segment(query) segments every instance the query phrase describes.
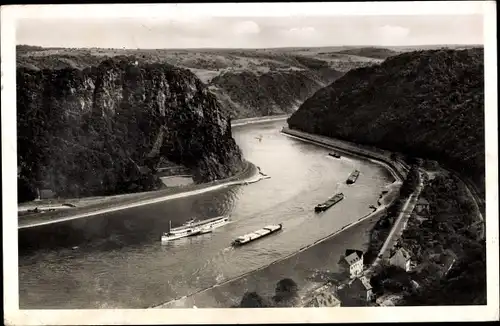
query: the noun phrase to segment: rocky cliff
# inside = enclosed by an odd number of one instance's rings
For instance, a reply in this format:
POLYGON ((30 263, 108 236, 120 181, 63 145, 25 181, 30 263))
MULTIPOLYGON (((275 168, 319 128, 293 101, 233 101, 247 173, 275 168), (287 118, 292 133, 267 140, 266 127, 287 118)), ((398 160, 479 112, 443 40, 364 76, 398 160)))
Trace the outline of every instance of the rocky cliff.
POLYGON ((147 64, 136 61, 132 58, 113 58, 82 70, 73 68, 32 70, 25 67, 17 69, 17 112, 19 201, 33 199, 35 189, 52 189, 60 197, 111 194, 156 189, 160 184, 155 176, 156 163, 162 158, 188 168, 192 171, 195 181, 202 182, 226 177, 238 172, 243 167, 241 153, 232 136, 230 123, 222 112, 220 104, 199 79, 189 71, 165 64, 147 64))
POLYGON ((229 115, 238 118, 247 118, 259 116, 293 113, 303 101, 319 89, 343 75, 341 71, 332 68, 331 63, 327 61, 307 56, 286 53, 278 55, 260 54, 261 58, 275 59, 271 61, 247 64, 243 70, 232 70, 221 73, 209 81, 210 88, 223 104, 229 115))
POLYGON ((321 89, 303 103, 301 107, 289 118, 289 127, 305 131, 371 145, 408 154, 437 160, 473 178, 478 186, 484 192, 485 161, 483 48, 476 48, 464 50, 436 50, 409 52, 389 58, 379 65, 352 70, 328 86, 321 89))
POLYGON ((335 79, 341 75, 341 73, 332 69, 326 68, 321 71, 299 70, 293 70, 271 71, 261 74, 250 71, 224 73, 212 79, 210 83, 210 88, 223 104, 226 111, 229 115, 239 118, 244 118, 292 113, 297 109, 302 102, 316 91, 335 79))

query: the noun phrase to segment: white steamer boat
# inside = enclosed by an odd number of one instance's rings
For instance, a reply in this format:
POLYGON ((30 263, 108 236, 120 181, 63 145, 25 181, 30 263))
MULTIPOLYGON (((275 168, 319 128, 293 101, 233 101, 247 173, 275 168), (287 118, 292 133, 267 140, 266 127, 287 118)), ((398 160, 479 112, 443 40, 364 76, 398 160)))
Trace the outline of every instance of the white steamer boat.
MULTIPOLYGON (((169 232, 163 233, 161 239, 162 243, 165 243, 169 241, 187 237, 194 236, 200 234, 200 229, 194 228, 186 228, 183 230, 179 230, 174 233, 171 228, 169 232)), ((169 227, 171 224, 171 222, 169 222, 169 227)))
POLYGON ((217 217, 219 218, 212 219, 208 222, 204 224, 199 227, 200 231, 200 235, 201 234, 211 233, 215 228, 221 227, 230 222, 228 217, 217 217))
POLYGON ((197 222, 190 220, 180 227, 172 229, 171 224, 169 221, 170 231, 162 235, 161 239, 163 243, 169 241, 192 236, 209 233, 215 229, 219 227, 223 226, 229 222, 229 217, 223 216, 197 222))

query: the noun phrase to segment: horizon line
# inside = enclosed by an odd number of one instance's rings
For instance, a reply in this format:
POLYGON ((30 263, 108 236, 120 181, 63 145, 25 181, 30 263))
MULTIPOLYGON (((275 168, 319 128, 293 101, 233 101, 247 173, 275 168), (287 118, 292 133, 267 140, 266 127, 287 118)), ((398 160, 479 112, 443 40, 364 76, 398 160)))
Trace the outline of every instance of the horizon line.
POLYGON ((250 48, 234 47, 195 47, 173 48, 131 48, 125 47, 121 48, 113 47, 108 48, 104 47, 84 47, 86 46, 78 47, 50 46, 45 46, 29 44, 16 44, 16 47, 21 46, 28 46, 46 49, 94 49, 117 50, 178 50, 250 50, 265 50, 288 49, 312 49, 341 47, 360 48, 395 48, 406 48, 419 47, 442 46, 442 47, 451 46, 484 47, 484 44, 464 43, 465 44, 449 43, 440 43, 436 44, 406 45, 334 45, 312 46, 295 46, 273 47, 254 47, 250 48))

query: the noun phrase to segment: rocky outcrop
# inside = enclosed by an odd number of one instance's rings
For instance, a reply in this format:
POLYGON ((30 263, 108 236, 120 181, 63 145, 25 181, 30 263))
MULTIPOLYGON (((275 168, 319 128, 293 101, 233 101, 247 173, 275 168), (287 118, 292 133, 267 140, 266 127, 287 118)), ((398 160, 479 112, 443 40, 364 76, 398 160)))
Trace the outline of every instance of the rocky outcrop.
POLYGON ((270 70, 266 72, 261 72, 249 70, 224 72, 212 79, 209 84, 211 89, 220 100, 228 114, 237 118, 247 118, 270 115, 286 114, 295 112, 301 103, 319 89, 343 75, 343 73, 330 67, 329 63, 325 61, 303 56, 283 55, 281 65, 270 65, 274 62, 269 62, 270 70))
POLYGON ((61 197, 120 193, 155 189, 162 184, 154 175, 156 163, 162 158, 190 169, 196 182, 204 182, 226 177, 238 172, 243 167, 241 153, 232 136, 230 123, 222 112, 219 102, 190 71, 163 64, 143 64, 132 58, 114 58, 85 69, 33 70, 24 67, 17 69, 17 111, 19 200, 32 200, 36 188, 52 189, 61 197))
POLYGON ((219 99, 228 113, 235 118, 244 118, 292 113, 297 109, 302 102, 316 91, 342 75, 343 73, 327 67, 323 67, 312 70, 296 70, 292 69, 274 70, 264 73, 259 73, 248 71, 223 73, 211 80, 209 84, 210 88, 219 99))
POLYGON ((319 90, 311 97, 307 99, 288 121, 290 128, 342 139, 405 153, 409 155, 437 160, 458 172, 473 178, 478 188, 484 193, 485 159, 484 134, 484 99, 483 48, 476 48, 464 50, 435 50, 411 52, 389 58, 379 65, 352 70, 328 86, 319 90))

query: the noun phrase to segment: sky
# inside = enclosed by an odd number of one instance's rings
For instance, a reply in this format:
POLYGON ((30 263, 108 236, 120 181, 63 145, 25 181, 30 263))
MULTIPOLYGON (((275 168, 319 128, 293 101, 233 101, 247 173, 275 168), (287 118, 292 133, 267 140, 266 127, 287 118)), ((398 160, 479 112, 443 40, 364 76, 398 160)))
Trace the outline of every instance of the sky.
POLYGON ((17 21, 16 44, 37 45, 47 47, 84 47, 157 49, 162 48, 256 48, 336 46, 348 45, 399 46, 446 44, 483 44, 483 16, 479 14, 473 15, 442 15, 344 16, 323 16, 231 17, 214 17, 206 16, 174 18, 157 18, 139 17, 133 18, 51 19, 21 19, 17 21))

